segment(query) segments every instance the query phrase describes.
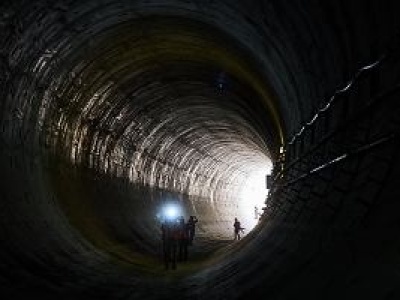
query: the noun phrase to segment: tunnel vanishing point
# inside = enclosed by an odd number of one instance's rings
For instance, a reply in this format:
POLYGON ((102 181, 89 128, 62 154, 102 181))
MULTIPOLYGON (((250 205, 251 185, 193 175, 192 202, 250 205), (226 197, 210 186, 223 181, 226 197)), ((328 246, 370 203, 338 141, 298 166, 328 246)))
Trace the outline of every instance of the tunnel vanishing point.
POLYGON ((400 159, 399 154, 400 102, 400 12, 397 1, 370 1, 190 0, 1 0, 0 5, 0 216, 0 294, 3 299, 268 299, 272 300, 301 299, 400 299, 400 159), (196 259, 174 272, 163 270, 160 258, 160 232, 158 216, 161 206, 172 201, 180 205, 186 216, 195 214, 199 219, 199 237, 204 245, 196 259), (239 242, 231 241, 233 219, 241 214, 240 197, 244 185, 253 175, 269 168, 271 181, 259 224, 239 242))

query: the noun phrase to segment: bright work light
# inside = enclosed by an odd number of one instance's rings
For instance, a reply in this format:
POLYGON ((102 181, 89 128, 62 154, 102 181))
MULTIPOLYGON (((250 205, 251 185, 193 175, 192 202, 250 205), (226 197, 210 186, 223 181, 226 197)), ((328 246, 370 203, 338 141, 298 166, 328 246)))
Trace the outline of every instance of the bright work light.
POLYGON ((163 210, 163 214, 164 218, 168 219, 169 220, 175 219, 179 216, 181 211, 180 207, 176 204, 171 204, 171 203, 164 206, 163 210))

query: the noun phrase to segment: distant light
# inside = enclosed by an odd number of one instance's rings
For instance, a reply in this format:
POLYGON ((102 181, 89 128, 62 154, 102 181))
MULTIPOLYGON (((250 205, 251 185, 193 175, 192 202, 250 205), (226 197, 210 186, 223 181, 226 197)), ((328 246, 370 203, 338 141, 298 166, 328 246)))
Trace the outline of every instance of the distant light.
POLYGON ((254 228, 258 224, 259 218, 262 212, 265 205, 265 201, 268 193, 268 189, 266 188, 265 181, 266 176, 271 173, 271 164, 266 164, 263 168, 255 169, 246 179, 243 183, 239 196, 240 196, 239 206, 240 216, 240 220, 243 225, 247 230, 247 233, 254 228))

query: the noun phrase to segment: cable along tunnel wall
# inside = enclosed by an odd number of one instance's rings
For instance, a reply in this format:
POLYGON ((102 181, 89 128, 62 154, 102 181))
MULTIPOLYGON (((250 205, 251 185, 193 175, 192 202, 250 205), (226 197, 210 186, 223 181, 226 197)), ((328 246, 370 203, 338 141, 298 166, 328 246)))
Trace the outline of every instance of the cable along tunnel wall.
MULTIPOLYGON (((274 182, 267 200, 265 219, 284 227, 291 239, 277 247, 280 253, 287 252, 299 265, 294 264, 289 272, 300 273, 303 277, 287 284, 292 288, 280 292, 279 299, 291 299, 301 291, 314 288, 313 293, 303 292, 306 296, 335 298, 356 294, 360 297, 382 299, 388 295, 398 295, 394 288, 389 292, 385 289, 398 283, 395 265, 385 266, 393 257, 390 253, 399 243, 390 237, 397 231, 398 215, 395 211, 398 207, 398 191, 400 124, 398 100, 400 95, 398 69, 400 61, 398 54, 398 36, 396 35, 376 61, 358 70, 348 82, 344 84, 345 88, 339 88, 327 102, 322 102, 321 109, 289 140, 274 168, 274 182), (314 282, 307 279, 320 276, 319 286, 315 287, 314 282), (302 254, 303 258, 297 258, 294 249, 302 254)), ((277 229, 272 229, 270 235, 276 234, 277 229)), ((264 285, 260 290, 269 290, 264 285)))
MULTIPOLYGON (((388 142, 307 176, 286 187, 269 199, 263 224, 254 235, 224 261, 178 281, 175 288, 142 274, 150 272, 147 254, 153 251, 158 228, 152 225, 157 203, 168 197, 187 199, 188 209, 203 210, 204 231, 225 235, 224 222, 211 223, 217 218, 229 220, 235 213, 234 195, 249 171, 269 159, 277 160, 279 147, 313 116, 325 97, 344 85, 360 68, 385 52, 397 25, 394 7, 356 1, 347 4, 298 2, 288 5, 279 1, 201 3, 193 1, 86 1, 78 2, 15 1, 1 6, 1 150, 0 160, 5 179, 1 181, 2 282, 6 292, 34 292, 43 296, 51 291, 89 298, 99 296, 118 298, 159 298, 157 292, 184 297, 245 299, 260 295, 275 299, 290 299, 299 295, 314 299, 332 299, 352 295, 396 298, 398 243, 393 237, 397 235, 398 161, 397 153, 398 109, 396 91, 390 92, 398 82, 398 62, 395 58, 346 96, 347 109, 340 107, 311 134, 307 133, 297 152, 300 156, 329 132, 345 121, 343 111, 354 112, 370 98, 383 94, 376 105, 364 118, 331 139, 285 174, 283 185, 340 155, 378 141, 381 137, 394 136, 388 142), (134 271, 126 276, 114 261, 129 263, 134 271)), ((284 168, 294 160, 290 157, 284 163, 284 168)))

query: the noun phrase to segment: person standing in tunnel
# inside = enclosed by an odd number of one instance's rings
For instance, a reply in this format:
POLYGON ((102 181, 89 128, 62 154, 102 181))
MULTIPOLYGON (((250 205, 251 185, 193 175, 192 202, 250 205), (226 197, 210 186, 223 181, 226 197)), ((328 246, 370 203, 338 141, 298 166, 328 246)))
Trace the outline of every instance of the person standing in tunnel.
POLYGON ((183 216, 182 216, 178 218, 178 225, 177 236, 176 236, 178 244, 178 261, 187 261, 188 255, 188 236, 187 225, 185 224, 185 220, 183 216))
POLYGON ((195 216, 190 216, 190 217, 187 223, 188 239, 188 245, 192 245, 193 244, 193 240, 195 235, 196 224, 198 221, 197 217, 195 216))
POLYGON ((259 211, 257 206, 255 206, 254 211, 255 215, 255 219, 258 219, 259 217, 259 211))
POLYGON ((244 228, 241 227, 241 223, 240 222, 236 217, 233 225, 234 229, 234 240, 240 240, 241 238, 240 233, 243 232, 244 228))
POLYGON ((177 238, 176 240, 177 225, 171 220, 166 219, 163 223, 161 227, 162 232, 163 250, 163 257, 166 271, 167 269, 168 271, 169 268, 170 262, 171 264, 172 269, 176 269, 177 251, 177 238))

